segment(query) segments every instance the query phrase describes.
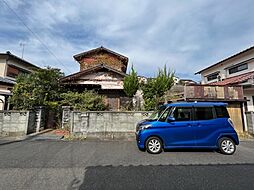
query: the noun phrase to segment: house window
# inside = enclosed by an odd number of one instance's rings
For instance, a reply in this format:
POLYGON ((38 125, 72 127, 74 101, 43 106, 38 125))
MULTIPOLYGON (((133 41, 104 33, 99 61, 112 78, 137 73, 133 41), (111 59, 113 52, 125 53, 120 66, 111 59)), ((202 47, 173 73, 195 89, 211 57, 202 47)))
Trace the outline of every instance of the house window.
POLYGON ((16 78, 18 76, 19 72, 19 70, 11 66, 8 66, 7 70, 7 74, 5 74, 9 77, 16 78))
POLYGON ((16 68, 18 67, 8 65, 7 70, 6 76, 13 78, 16 78, 19 74, 24 73, 22 74, 26 74, 29 72, 16 68))
POLYGON ((211 74, 207 76, 207 81, 209 81, 213 80, 218 79, 218 77, 219 73, 217 72, 212 74, 211 74))
POLYGON ((245 64, 237 65, 239 66, 231 67, 229 70, 229 74, 231 74, 241 71, 248 69, 248 65, 246 62, 245 64))

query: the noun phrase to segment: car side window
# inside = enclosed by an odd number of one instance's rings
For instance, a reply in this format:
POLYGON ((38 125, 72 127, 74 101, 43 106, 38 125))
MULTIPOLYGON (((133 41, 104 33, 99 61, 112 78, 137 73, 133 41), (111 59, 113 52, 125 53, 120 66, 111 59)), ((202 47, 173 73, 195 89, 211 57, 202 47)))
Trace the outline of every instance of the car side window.
POLYGON ((165 122, 168 116, 171 109, 170 108, 169 106, 164 112, 159 119, 159 121, 165 122))
POLYGON ((195 120, 207 120, 214 119, 213 108, 211 107, 195 107, 194 110, 195 116, 195 120))
POLYGON ((226 107, 224 106, 215 106, 215 110, 216 112, 217 118, 229 118, 229 115, 226 107))
POLYGON ((190 107, 176 107, 174 111, 172 116, 175 118, 175 121, 190 121, 191 119, 191 114, 192 108, 190 107))

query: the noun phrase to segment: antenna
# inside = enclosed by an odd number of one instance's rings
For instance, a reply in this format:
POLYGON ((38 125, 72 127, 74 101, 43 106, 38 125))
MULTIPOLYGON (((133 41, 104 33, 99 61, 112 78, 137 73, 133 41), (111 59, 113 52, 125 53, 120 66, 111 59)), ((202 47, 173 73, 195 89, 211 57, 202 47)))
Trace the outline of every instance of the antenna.
POLYGON ((25 44, 24 43, 20 43, 20 45, 22 48, 22 56, 21 56, 23 60, 24 50, 25 44))

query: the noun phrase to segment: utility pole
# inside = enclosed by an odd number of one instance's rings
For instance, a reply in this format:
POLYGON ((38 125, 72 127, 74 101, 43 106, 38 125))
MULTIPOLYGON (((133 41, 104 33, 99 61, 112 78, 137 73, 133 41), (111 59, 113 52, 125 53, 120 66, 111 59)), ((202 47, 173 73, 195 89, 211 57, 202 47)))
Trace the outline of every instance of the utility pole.
POLYGON ((24 43, 20 43, 20 45, 22 48, 22 58, 23 60, 24 50, 25 44, 24 43))

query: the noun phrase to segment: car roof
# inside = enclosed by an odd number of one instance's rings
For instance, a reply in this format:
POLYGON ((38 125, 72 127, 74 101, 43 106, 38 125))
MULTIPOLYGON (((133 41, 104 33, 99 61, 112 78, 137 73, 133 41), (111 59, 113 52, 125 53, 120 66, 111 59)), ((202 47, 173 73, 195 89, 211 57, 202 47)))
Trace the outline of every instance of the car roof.
POLYGON ((177 106, 175 107, 179 106, 183 107, 198 106, 225 106, 229 105, 227 103, 219 102, 178 102, 174 103, 166 104, 167 108, 169 106, 177 106))

